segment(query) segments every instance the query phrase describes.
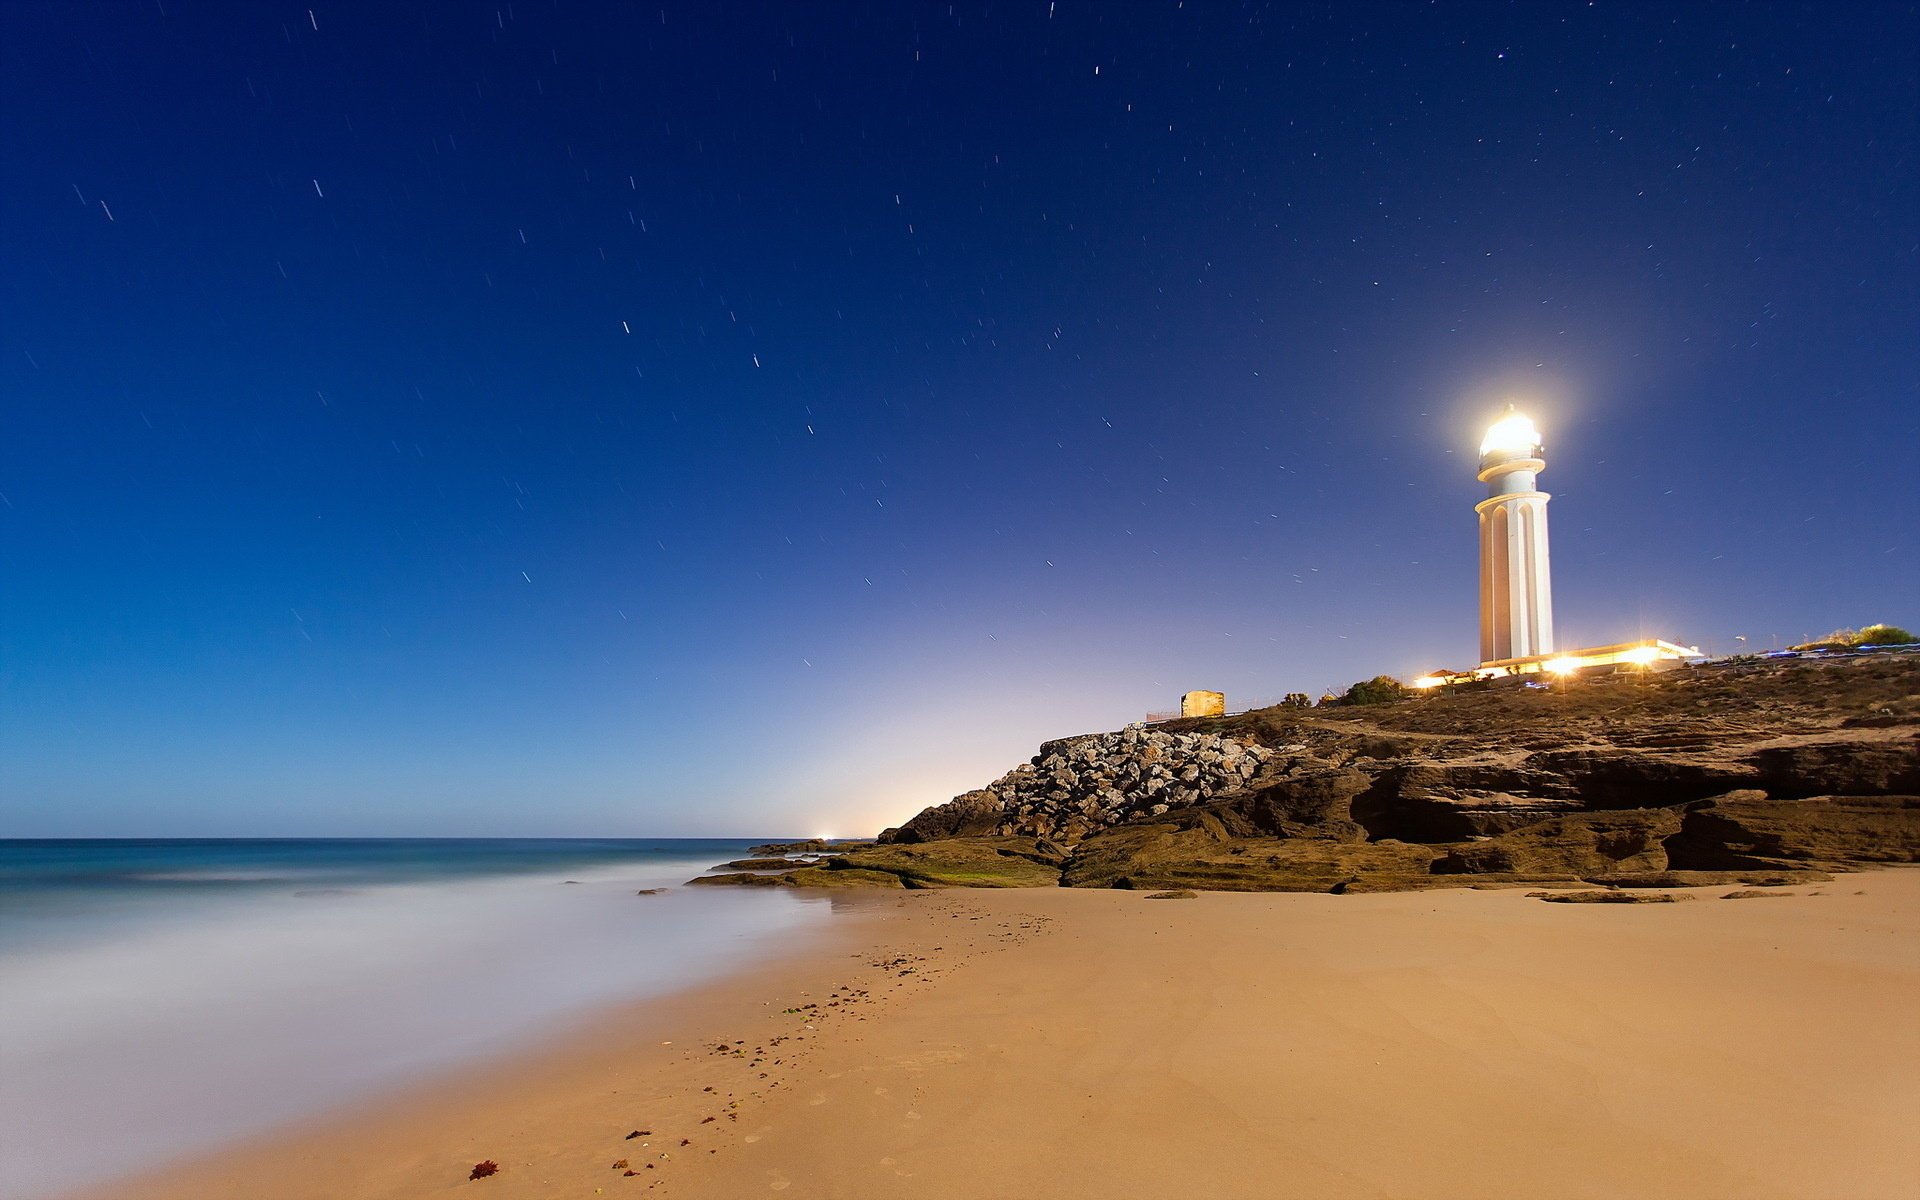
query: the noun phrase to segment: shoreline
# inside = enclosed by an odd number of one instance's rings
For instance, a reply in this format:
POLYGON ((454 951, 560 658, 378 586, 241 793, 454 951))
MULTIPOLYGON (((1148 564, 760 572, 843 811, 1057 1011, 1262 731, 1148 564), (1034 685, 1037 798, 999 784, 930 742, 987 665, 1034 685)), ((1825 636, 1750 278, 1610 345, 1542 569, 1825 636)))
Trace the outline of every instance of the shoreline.
MULTIPOLYGON (((0 1195, 41 1199, 226 1147, 476 1064, 515 1056, 599 1014, 751 966, 830 923, 830 906, 811 898, 704 894, 694 888, 650 899, 633 895, 703 868, 645 844, 623 864, 589 842, 531 855, 522 843, 365 849, 296 841, 288 850, 203 852, 199 843, 157 843, 146 851, 174 874, 270 875, 274 882, 183 894, 172 885, 13 888, 27 899, 0 920, 14 936, 0 961, 0 1121, 13 1135, 0 1141, 0 1195), (309 876, 362 875, 353 885, 310 890, 309 876)), ((47 876, 71 855, 28 851, 0 865, 9 882, 47 876)), ((82 858, 108 866, 122 853, 88 848, 82 858)))
MULTIPOLYGON (((290 1121, 155 1163, 152 1170, 122 1174, 43 1194, 42 1200, 120 1200, 134 1187, 143 1195, 202 1196, 233 1185, 233 1194, 325 1198, 386 1194, 379 1190, 341 1192, 341 1177, 364 1176, 368 1188, 379 1188, 390 1164, 416 1158, 414 1143, 422 1139, 460 1157, 460 1145, 487 1143, 489 1129, 506 1128, 509 1140, 536 1131, 547 1117, 571 1121, 583 1086, 590 1087, 595 1101, 633 1089, 651 1072, 674 1068, 685 1054, 686 1032, 715 1013, 734 1013, 737 1020, 761 1016, 769 995, 804 987, 815 971, 832 966, 856 944, 863 918, 875 897, 824 893, 806 898, 833 911, 828 919, 798 929, 771 949, 667 989, 571 1012, 506 1044, 290 1121), (609 1047, 616 1048, 620 1062, 609 1065, 609 1047)), ((392 1195, 418 1195, 412 1182, 398 1180, 392 1195)), ((428 1188, 438 1184, 441 1172, 427 1168, 428 1188)), ((462 1182, 471 1164, 460 1165, 462 1182)))
POLYGON ((612 1012, 512 1059, 472 1067, 227 1150, 68 1195, 179 1200, 591 1195, 931 1197, 1460 1197, 1488 1195, 1762 1197, 1911 1195, 1920 1159, 1906 1134, 1920 1118, 1920 1033, 1908 1014, 1920 1003, 1920 869, 1850 874, 1750 901, 1719 899, 1732 888, 1693 889, 1686 904, 1547 905, 1510 889, 1355 895, 1213 893, 1167 902, 1128 892, 1062 888, 834 894, 835 917, 818 937, 718 980, 612 1012), (500 1173, 470 1183, 468 1169, 493 1159, 500 1173))

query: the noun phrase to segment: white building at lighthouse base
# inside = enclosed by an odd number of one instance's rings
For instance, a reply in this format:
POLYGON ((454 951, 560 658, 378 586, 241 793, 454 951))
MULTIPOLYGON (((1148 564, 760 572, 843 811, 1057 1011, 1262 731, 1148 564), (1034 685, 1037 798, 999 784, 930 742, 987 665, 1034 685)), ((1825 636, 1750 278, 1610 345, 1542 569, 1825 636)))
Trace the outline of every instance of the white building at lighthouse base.
POLYGON ((1636 641, 1539 655, 1489 661, 1470 671, 1438 670, 1411 680, 1411 687, 1427 689, 1476 680, 1490 680, 1522 676, 1569 677, 1580 675, 1596 675, 1627 671, 1653 671, 1670 669, 1705 659, 1699 648, 1685 646, 1659 639, 1644 639, 1636 641))

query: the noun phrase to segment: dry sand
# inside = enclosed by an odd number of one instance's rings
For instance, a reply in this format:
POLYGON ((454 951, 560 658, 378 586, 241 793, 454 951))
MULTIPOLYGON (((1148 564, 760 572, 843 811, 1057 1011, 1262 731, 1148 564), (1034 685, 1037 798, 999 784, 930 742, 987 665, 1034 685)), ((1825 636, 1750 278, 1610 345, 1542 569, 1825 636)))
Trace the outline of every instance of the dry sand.
POLYGON ((624 1011, 521 1062, 485 1067, 337 1118, 94 1193, 147 1200, 601 1196, 925 1198, 1337 1198, 1648 1197, 1835 1200, 1920 1196, 1920 869, 1892 870, 1794 888, 1787 898, 1720 900, 1724 887, 1664 905, 1555 905, 1507 890, 1344 896, 1209 893, 1187 901, 1064 889, 861 896, 822 947, 669 1001, 624 1011), (468 1168, 488 1158, 499 1174, 469 1183, 468 1168))

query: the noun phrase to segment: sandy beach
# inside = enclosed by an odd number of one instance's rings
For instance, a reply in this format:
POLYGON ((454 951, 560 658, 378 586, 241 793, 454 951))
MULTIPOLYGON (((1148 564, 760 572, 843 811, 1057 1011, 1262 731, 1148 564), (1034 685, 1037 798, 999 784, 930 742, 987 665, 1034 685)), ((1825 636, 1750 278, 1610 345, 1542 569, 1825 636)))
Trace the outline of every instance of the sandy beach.
POLYGON ((1722 900, 1727 888, 1692 890, 1680 904, 1547 905, 1514 889, 1343 896, 1213 893, 1179 901, 1073 888, 856 895, 820 943, 699 990, 615 1013, 517 1060, 476 1069, 201 1160, 172 1166, 87 1194, 153 1200, 605 1196, 1000 1197, 1586 1197, 1897 1198, 1920 1191, 1920 870, 1852 874, 1754 899, 1722 900), (486 1159, 499 1173, 470 1182, 469 1169, 486 1159))

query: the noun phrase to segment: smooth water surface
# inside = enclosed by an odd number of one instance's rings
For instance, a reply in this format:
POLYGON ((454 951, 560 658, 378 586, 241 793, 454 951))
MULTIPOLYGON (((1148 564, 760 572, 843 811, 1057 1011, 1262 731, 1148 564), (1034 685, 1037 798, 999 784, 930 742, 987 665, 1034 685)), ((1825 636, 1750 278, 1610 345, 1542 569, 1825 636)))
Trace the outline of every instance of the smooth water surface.
POLYGON ((0 1195, 25 1200, 192 1152, 459 1062, 498 1052, 594 1006, 670 990, 713 975, 826 916, 826 908, 783 892, 681 889, 673 885, 747 849, 746 840, 284 840, 0 841, 0 1195), (636 890, 663 886, 673 891, 643 898, 636 890))

